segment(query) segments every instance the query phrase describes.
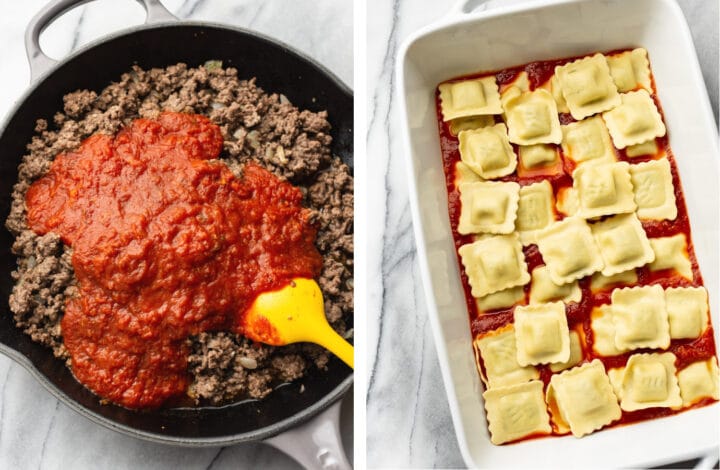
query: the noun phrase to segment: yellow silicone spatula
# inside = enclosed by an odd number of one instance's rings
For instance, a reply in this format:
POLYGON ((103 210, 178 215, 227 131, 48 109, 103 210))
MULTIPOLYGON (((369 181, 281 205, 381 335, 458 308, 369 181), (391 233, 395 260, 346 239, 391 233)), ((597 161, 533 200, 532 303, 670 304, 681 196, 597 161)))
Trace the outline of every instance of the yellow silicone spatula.
POLYGON ((295 278, 287 285, 281 289, 260 294, 246 313, 243 322, 243 335, 255 341, 276 346, 280 346, 298 342, 311 342, 322 346, 334 354, 352 368, 353 364, 353 346, 332 329, 325 318, 323 297, 319 287, 313 279, 295 278))

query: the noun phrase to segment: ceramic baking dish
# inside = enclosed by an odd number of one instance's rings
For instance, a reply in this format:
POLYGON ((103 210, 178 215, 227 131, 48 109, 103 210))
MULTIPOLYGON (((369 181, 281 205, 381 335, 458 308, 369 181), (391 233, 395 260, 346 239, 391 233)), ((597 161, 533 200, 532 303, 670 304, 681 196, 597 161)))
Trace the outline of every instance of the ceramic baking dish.
POLYGON ((562 0, 536 1, 472 13, 476 1, 464 0, 446 18, 412 35, 401 48, 396 72, 409 177, 410 196, 417 246, 429 313, 455 429, 464 459, 470 467, 642 467, 717 453, 719 430, 717 404, 668 417, 604 430, 580 439, 570 436, 536 439, 505 446, 490 444, 481 394, 482 388, 474 363, 467 311, 447 213, 447 201, 436 120, 434 90, 440 81, 472 72, 496 70, 529 62, 639 46, 648 50, 673 149, 679 169, 688 208, 696 254, 709 293, 713 324, 718 328, 718 136, 688 26, 678 5, 673 0, 562 0))

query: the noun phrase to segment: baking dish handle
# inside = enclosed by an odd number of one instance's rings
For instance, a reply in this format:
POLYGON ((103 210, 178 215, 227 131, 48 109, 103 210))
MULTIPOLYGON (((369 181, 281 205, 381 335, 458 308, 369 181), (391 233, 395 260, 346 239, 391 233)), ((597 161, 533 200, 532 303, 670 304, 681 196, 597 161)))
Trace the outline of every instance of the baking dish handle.
MULTIPOLYGON (((43 74, 58 63, 43 52, 39 41, 41 33, 56 19, 64 13, 73 8, 93 0, 53 0, 32 18, 25 31, 25 45, 31 73, 31 82, 35 81, 43 74)), ((166 9, 159 0, 136 0, 142 5, 146 12, 145 24, 162 22, 177 21, 177 18, 166 9)))
POLYGON ((454 18, 471 12, 478 8, 482 4, 487 3, 488 0, 457 0, 451 7, 445 15, 445 18, 454 18))
POLYGON ((291 429, 271 438, 265 440, 264 442, 280 450, 290 456, 307 469, 338 470, 349 470, 353 469, 348 461, 343 448, 339 427, 342 400, 338 400, 336 403, 306 423, 291 429))
POLYGON ((495 7, 512 5, 517 4, 529 4, 541 2, 545 0, 457 0, 443 18, 443 21, 452 18, 456 18, 473 12, 479 9, 482 10, 489 10, 495 7))

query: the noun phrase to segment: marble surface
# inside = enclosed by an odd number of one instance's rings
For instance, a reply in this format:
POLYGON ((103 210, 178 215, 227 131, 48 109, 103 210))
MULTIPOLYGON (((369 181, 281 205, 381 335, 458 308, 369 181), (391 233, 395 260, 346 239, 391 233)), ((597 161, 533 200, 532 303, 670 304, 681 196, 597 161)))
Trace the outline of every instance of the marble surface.
MULTIPOLYGON (((417 263, 407 189, 397 101, 394 88, 394 71, 398 49, 409 34, 443 16, 453 3, 430 0, 368 0, 367 55, 368 192, 367 197, 368 231, 367 261, 368 321, 367 354, 368 358, 367 407, 367 467, 399 468, 412 467, 464 467, 456 440, 431 332, 417 263)), ((691 28, 715 114, 718 110, 718 2, 714 0, 678 0, 691 28)), ((504 2, 500 0, 485 3, 481 0, 474 3, 487 7, 504 2)))
MULTIPOLYGON (((197 469, 248 468, 300 468, 293 460, 271 447, 261 444, 247 444, 221 448, 189 449, 152 444, 125 436, 95 425, 60 403, 34 380, 27 372, 4 356, 0 355, 0 469, 109 468, 197 469)), ((353 67, 352 43, 353 29, 352 0, 280 0, 162 0, 177 17, 223 23, 246 27, 279 39, 306 53, 325 65, 352 87, 353 67)), ((105 33, 144 22, 144 11, 134 0, 99 0, 69 12, 48 28, 41 38, 41 44, 49 55, 59 58, 105 33)), ((29 76, 22 38, 27 21, 45 4, 46 0, 0 0, 0 93, 0 119, 4 120, 11 107, 28 86, 29 76)), ((352 439, 352 396, 343 403, 342 430, 348 445, 352 439)))

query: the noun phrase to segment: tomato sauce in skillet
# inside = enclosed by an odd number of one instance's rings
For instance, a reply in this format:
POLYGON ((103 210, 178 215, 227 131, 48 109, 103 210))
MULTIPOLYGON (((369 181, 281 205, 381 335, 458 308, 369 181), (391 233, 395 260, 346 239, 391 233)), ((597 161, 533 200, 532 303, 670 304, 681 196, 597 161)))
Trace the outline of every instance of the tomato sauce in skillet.
POLYGON ((246 164, 239 179, 218 158, 224 143, 219 127, 203 116, 165 112, 154 120, 138 119, 115 136, 95 135, 84 141, 76 152, 58 155, 47 174, 31 185, 26 198, 29 226, 38 233, 56 232, 73 250, 72 262, 78 282, 78 295, 67 301, 62 322, 63 340, 71 356, 72 370, 77 379, 100 397, 129 408, 153 408, 184 395, 188 386, 186 338, 203 331, 228 330, 242 334, 242 316, 258 294, 284 286, 292 277, 317 277, 323 262, 314 244, 316 232, 307 209, 302 208, 302 192, 254 163, 246 164))
MULTIPOLYGON (((682 233, 686 237, 688 254, 692 265, 693 281, 684 278, 669 270, 651 272, 646 266, 636 269, 638 280, 635 285, 660 285, 664 288, 702 286, 703 282, 694 251, 686 206, 676 164, 666 136, 656 139, 658 150, 656 154, 629 158, 624 150, 614 149, 618 161, 638 163, 666 156, 670 163, 678 214, 675 220, 641 221, 648 237, 664 237, 682 233)), ((583 362, 589 362, 596 358, 602 361, 606 369, 624 367, 632 354, 654 351, 649 349, 640 349, 613 357, 599 356, 593 351, 593 337, 590 315, 594 307, 610 303, 610 294, 615 285, 593 293, 590 289, 590 277, 579 280, 582 296, 580 303, 565 303, 569 329, 582 329, 583 362)), ((448 212, 456 249, 474 241, 472 235, 461 235, 457 230, 461 209, 460 193, 456 186, 456 164, 460 162, 459 141, 450 129, 450 122, 443 121, 439 88, 436 92, 436 111, 448 200, 448 212)), ((494 72, 485 72, 458 77, 449 82, 494 75, 500 90, 511 85, 523 71, 527 73, 530 91, 540 87, 552 77, 555 67, 576 60, 579 56, 559 60, 539 61, 494 72)), ((474 338, 512 323, 514 307, 480 312, 471 293, 471 289, 459 255, 456 251, 469 316, 470 330, 474 338)), ((676 354, 676 367, 678 372, 694 362, 714 357, 716 350, 712 325, 698 338, 686 340, 673 340, 667 351, 676 354)), ((517 171, 496 181, 513 181, 523 186, 547 179, 555 193, 573 185, 571 175, 576 163, 563 155, 561 146, 555 146, 561 156, 563 171, 557 173, 545 171, 523 171, 520 177, 517 171)), ((674 414, 684 410, 708 405, 717 401, 707 397, 681 411, 668 408, 651 408, 631 412, 623 411, 621 418, 608 427, 674 414)), ((545 264, 536 244, 532 244, 523 248, 528 272, 545 264)), ((538 365, 541 380, 548 386, 552 373, 548 365, 538 365)), ((479 373, 484 373, 484 364, 479 352, 474 351, 479 373)), ((570 114, 560 113, 560 124, 575 122, 570 114)), ((653 99, 661 115, 663 115, 653 79, 653 99)), ((524 288, 527 299, 530 287, 528 283, 524 288)), ((558 220, 565 217, 554 209, 558 220)), ((533 435, 519 440, 546 436, 533 435)), ((511 144, 517 155, 519 146, 511 144)), ((626 49, 607 52, 607 54, 622 52, 626 49)), ((499 116, 495 116, 496 122, 503 122, 499 116)), ((558 434, 554 427, 553 434, 558 434)))

